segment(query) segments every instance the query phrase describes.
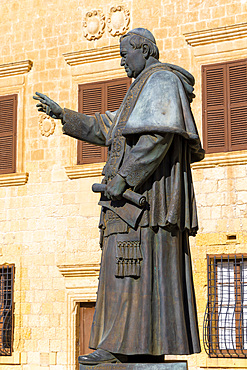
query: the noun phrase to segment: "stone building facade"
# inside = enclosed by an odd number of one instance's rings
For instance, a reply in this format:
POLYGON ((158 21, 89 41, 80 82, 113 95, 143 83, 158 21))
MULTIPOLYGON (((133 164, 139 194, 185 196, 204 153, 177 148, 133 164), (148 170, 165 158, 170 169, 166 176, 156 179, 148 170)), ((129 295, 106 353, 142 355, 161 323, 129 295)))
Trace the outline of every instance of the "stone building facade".
MULTIPOLYGON (((59 370, 76 369, 76 360, 78 353, 79 307, 88 302, 95 302, 98 278, 100 255, 97 226, 99 213, 98 195, 91 192, 92 183, 99 182, 103 163, 77 164, 77 141, 63 135, 60 123, 38 114, 32 97, 36 91, 45 93, 61 105, 78 110, 78 86, 88 83, 100 82, 125 77, 125 71, 120 67, 119 46, 119 36, 128 30, 139 26, 147 28, 154 33, 160 50, 160 60, 182 66, 196 76, 195 97, 192 107, 199 131, 202 137, 203 96, 202 81, 202 66, 247 59, 247 0, 241 0, 126 0, 113 1, 57 0, 1 0, 0 5, 1 22, 0 27, 1 42, 0 49, 0 97, 17 96, 16 129, 13 135, 16 145, 13 170, 2 169, 0 176, 0 264, 3 275, 8 265, 14 265, 13 280, 13 349, 10 354, 0 356, 0 369, 32 370, 41 369, 59 370)), ((208 271, 207 262, 215 256, 216 265, 221 256, 238 259, 245 257, 247 242, 247 145, 245 149, 213 152, 207 154, 205 160, 192 166, 199 216, 200 230, 196 238, 191 238, 191 245, 200 334, 203 348, 203 330, 204 315, 208 299, 208 271)), ((221 356, 211 356, 203 349, 201 354, 181 358, 188 360, 189 369, 224 369, 247 368, 246 356, 226 356, 222 350, 221 356)), ((5 162, 5 146, 0 153, 5 162)), ((243 130, 242 137, 245 143, 247 133, 243 130)), ((243 337, 247 330, 243 323, 243 337)), ((241 312, 245 315, 245 306, 241 312)))

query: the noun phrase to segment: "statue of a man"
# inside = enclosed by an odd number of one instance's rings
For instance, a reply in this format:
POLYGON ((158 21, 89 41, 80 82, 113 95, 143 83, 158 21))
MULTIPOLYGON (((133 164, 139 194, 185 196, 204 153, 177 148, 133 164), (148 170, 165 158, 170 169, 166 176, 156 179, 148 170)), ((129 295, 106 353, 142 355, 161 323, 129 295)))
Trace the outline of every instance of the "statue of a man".
POLYGON ((99 203, 102 207, 100 226, 102 237, 102 258, 97 299, 90 340, 90 348, 95 349, 94 353, 79 357, 79 362, 90 365, 107 362, 116 362, 119 354, 130 355, 150 355, 157 356, 167 354, 182 355, 200 352, 200 348, 189 243, 189 236, 196 234, 198 227, 195 199, 191 174, 190 163, 202 160, 204 155, 190 106, 193 96, 194 77, 182 68, 174 65, 159 62, 159 53, 154 36, 146 29, 136 28, 120 38, 121 65, 125 68, 128 77, 135 79, 128 91, 118 111, 88 116, 62 107, 44 95, 37 92, 38 110, 48 113, 52 117, 61 119, 64 133, 75 138, 94 144, 108 147, 108 158, 103 171, 105 188, 99 203), (146 196, 146 207, 139 207, 121 196, 127 188, 146 196))

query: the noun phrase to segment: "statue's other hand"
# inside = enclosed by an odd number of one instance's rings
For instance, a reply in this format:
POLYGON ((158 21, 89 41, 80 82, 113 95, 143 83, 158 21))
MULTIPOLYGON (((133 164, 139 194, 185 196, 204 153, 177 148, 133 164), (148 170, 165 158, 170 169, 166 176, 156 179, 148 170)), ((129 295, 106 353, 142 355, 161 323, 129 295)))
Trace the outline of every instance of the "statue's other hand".
POLYGON ((110 199, 114 200, 121 199, 122 197, 122 195, 125 190, 127 185, 123 177, 121 177, 118 173, 107 185, 105 192, 105 196, 110 199))
POLYGON ((48 97, 42 93, 36 92, 35 94, 37 95, 33 96, 33 99, 40 101, 39 102, 36 106, 38 109, 38 111, 43 112, 55 119, 62 119, 63 117, 63 110, 58 104, 48 97))

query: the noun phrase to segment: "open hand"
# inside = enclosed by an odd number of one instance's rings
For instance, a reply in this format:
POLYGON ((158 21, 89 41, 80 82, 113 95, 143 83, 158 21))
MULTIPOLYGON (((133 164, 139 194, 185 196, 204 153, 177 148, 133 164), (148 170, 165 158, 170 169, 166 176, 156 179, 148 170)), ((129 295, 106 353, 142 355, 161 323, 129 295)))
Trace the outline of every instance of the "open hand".
POLYGON ((58 119, 62 119, 63 117, 63 110, 58 104, 42 93, 36 92, 35 94, 37 95, 33 96, 33 99, 37 100, 41 103, 39 103, 35 106, 38 108, 38 111, 46 113, 48 115, 53 118, 58 119))
POLYGON ((105 196, 113 200, 121 199, 122 197, 122 195, 125 190, 127 185, 123 177, 121 177, 118 173, 107 185, 105 192, 105 196))

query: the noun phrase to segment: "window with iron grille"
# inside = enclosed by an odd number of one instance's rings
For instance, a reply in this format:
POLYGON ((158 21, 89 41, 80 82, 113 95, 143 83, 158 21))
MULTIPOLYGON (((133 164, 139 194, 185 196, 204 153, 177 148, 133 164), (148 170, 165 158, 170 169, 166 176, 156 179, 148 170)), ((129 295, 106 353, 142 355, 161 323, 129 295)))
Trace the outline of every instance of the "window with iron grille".
POLYGON ((202 66, 202 86, 203 124, 203 146, 207 154, 208 153, 223 152, 247 149, 247 59, 238 61, 228 62, 202 66))
POLYGON ((13 292, 14 270, 14 265, 4 265, 0 267, 0 356, 12 355, 13 330, 13 292))
POLYGON ((247 257, 242 255, 224 255, 220 256, 208 256, 208 301, 204 319, 204 346, 206 351, 210 357, 247 357, 247 257))

